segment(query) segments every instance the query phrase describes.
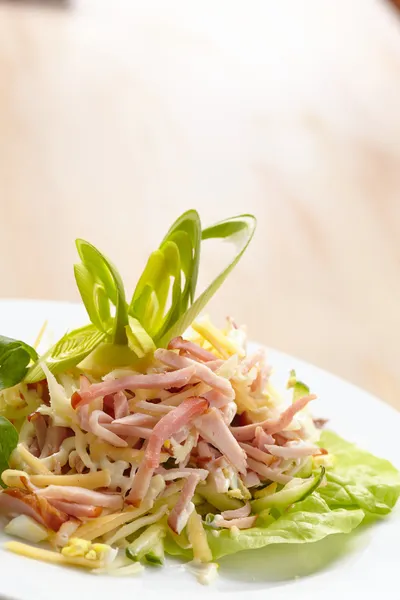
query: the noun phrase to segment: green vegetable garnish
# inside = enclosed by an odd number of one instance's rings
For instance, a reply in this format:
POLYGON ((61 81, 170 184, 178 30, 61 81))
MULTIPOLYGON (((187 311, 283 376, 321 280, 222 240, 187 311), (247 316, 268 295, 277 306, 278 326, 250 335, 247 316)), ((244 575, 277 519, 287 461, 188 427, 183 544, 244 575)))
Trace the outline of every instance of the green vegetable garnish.
POLYGON ((4 470, 8 469, 9 463, 8 465, 9 458, 11 454, 16 447, 18 443, 18 433, 16 429, 12 424, 12 423, 5 418, 0 415, 0 486, 5 487, 2 481, 1 476, 4 470))
POLYGON ((25 381, 32 383, 45 378, 40 363, 44 362, 53 374, 70 370, 85 360, 85 364, 93 365, 92 352, 100 374, 112 365, 122 366, 120 358, 124 358, 123 363, 128 365, 154 351, 156 347, 165 346, 172 338, 184 333, 215 293, 238 262, 252 239, 256 225, 255 217, 248 215, 234 217, 202 230, 199 215, 195 210, 189 210, 177 219, 161 242, 159 249, 151 254, 128 306, 122 279, 112 262, 90 243, 80 239, 75 242, 81 262, 74 267, 75 279, 91 324, 68 333, 38 360, 36 353, 28 354, 23 350, 30 347, 20 342, 21 350, 18 363, 19 369, 12 369, 13 363, 3 361, 0 354, 0 376, 3 369, 4 384, 0 390, 20 382, 25 377, 25 381), (195 294, 199 268, 201 242, 208 239, 223 239, 235 242, 237 247, 236 254, 230 263, 195 301, 195 294), (31 358, 36 361, 26 375, 26 367, 31 358))
POLYGON ((127 342, 125 327, 128 325, 128 315, 123 282, 117 270, 107 258, 91 244, 83 240, 77 239, 76 244, 82 263, 74 266, 75 277, 82 299, 91 321, 98 330, 110 337, 110 341, 120 345, 127 342), (111 305, 115 310, 115 316, 111 315, 111 305))
POLYGON ((4 336, 0 336, 0 391, 13 386, 20 382, 26 374, 28 365, 31 360, 37 360, 38 356, 36 350, 24 342, 12 339, 4 336))
POLYGON ((25 377, 26 383, 31 383, 39 381, 46 378, 40 365, 43 361, 54 375, 72 368, 80 362, 95 348, 106 339, 106 335, 100 331, 93 325, 88 325, 72 331, 66 334, 39 359, 28 371, 25 377))
POLYGON ((307 385, 302 382, 297 380, 296 371, 291 369, 289 379, 287 383, 287 389, 293 389, 293 403, 298 399, 307 395, 310 393, 310 389, 307 385))

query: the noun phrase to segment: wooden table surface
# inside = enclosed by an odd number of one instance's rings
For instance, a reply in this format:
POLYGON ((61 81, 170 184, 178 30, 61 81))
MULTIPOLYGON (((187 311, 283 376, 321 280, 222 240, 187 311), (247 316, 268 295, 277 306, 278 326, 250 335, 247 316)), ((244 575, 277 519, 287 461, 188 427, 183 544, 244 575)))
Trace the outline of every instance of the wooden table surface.
MULTIPOLYGON (((0 296, 77 300, 73 278, 74 238, 85 237, 105 251, 121 269, 130 292, 150 250, 154 249, 172 220, 187 208, 198 208, 206 224, 240 212, 253 212, 259 219, 258 231, 252 247, 209 308, 217 320, 228 313, 247 325, 253 339, 309 360, 368 389, 400 409, 399 331, 400 327, 400 17, 386 3, 371 0, 207 2, 85 0, 67 3, 1 3, 0 13, 0 296)), ((201 279, 204 283, 228 255, 225 247, 205 249, 201 279)))

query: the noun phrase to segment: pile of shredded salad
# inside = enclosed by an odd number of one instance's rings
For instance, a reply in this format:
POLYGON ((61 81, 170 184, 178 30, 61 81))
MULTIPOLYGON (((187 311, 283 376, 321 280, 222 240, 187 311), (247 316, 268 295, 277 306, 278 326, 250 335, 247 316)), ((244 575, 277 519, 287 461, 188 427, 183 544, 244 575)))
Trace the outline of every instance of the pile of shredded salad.
POLYGON ((96 248, 81 240, 76 243, 83 263, 75 266, 76 280, 92 324, 70 332, 41 357, 27 343, 0 336, 0 478, 0 511, 6 533, 23 541, 9 541, 4 545, 14 553, 55 564, 79 566, 100 574, 129 575, 164 564, 166 554, 182 557, 201 582, 209 582, 217 571, 219 557, 276 543, 310 543, 336 533, 349 533, 361 523, 389 514, 400 495, 399 473, 387 460, 379 459, 323 429, 325 421, 311 417, 310 406, 317 398, 292 370, 288 375, 287 390, 274 390, 264 349, 248 354, 246 331, 229 317, 223 329, 216 328, 207 317, 196 317, 244 252, 255 230, 252 216, 235 217, 202 231, 196 211, 188 211, 175 222, 158 250, 152 254, 128 306, 120 276, 113 266, 96 248), (194 295, 201 239, 231 237, 240 242, 237 257, 195 302, 194 295), (173 288, 170 309, 166 309, 171 279, 173 288))
MULTIPOLYGON (((224 330, 218 330, 207 318, 195 322, 185 337, 171 339, 167 349, 159 349, 134 369, 118 367, 100 378, 93 376, 93 364, 55 377, 44 367, 48 378, 34 385, 20 384, 1 393, 1 408, 16 410, 34 409, 24 421, 19 434, 19 442, 10 459, 11 467, 2 472, 2 481, 8 486, 0 495, 0 511, 10 519, 5 531, 34 543, 47 541, 53 550, 11 542, 6 543, 9 550, 56 564, 73 564, 97 571, 124 574, 138 573, 145 564, 163 564, 165 551, 189 557, 201 581, 215 573, 219 547, 225 540, 239 540, 245 533, 269 528, 294 506, 328 487, 325 471, 335 465, 335 457, 320 441, 320 421, 313 421, 307 406, 316 398, 292 371, 287 382, 293 396, 287 404, 270 385, 270 370, 263 350, 247 355, 245 330, 229 319, 224 330)), ((362 511, 353 504, 345 523, 335 525, 330 532, 353 527, 365 517, 362 511)))

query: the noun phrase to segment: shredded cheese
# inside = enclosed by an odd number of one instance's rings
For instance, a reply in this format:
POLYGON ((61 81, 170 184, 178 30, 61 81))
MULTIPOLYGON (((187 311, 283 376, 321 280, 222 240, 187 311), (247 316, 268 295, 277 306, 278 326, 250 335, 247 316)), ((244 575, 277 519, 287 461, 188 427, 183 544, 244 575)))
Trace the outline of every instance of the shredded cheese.
POLYGON ((121 539, 124 539, 131 535, 143 527, 155 523, 164 516, 168 509, 167 505, 162 505, 158 511, 152 514, 139 518, 128 524, 122 527, 116 532, 113 535, 104 537, 107 544, 111 545, 121 539))
POLYGON ((208 543, 207 538, 202 522, 201 516, 194 510, 189 517, 187 527, 188 539, 192 546, 194 559, 201 562, 211 562, 213 557, 208 543))
POLYGON ((40 459, 32 455, 23 443, 19 443, 14 451, 17 455, 34 473, 38 473, 46 475, 52 475, 51 471, 42 463, 40 459))
POLYGON ((8 550, 16 554, 37 560, 40 560, 49 563, 63 565, 63 566, 72 565, 93 569, 103 567, 103 562, 99 560, 89 560, 83 557, 65 556, 57 552, 56 552, 34 547, 20 542, 13 541, 5 543, 4 547, 8 550))
POLYGON ((149 503, 142 502, 141 507, 136 509, 130 508, 127 509, 123 512, 104 516, 93 519, 81 526, 75 533, 76 537, 90 541, 102 536, 148 512, 152 508, 149 503))
POLYGON ((34 475, 30 477, 31 483, 39 487, 45 487, 49 485, 68 486, 74 486, 81 487, 92 490, 103 487, 108 487, 111 481, 111 476, 109 470, 103 470, 85 474, 63 475, 34 475))
MULTIPOLYGON (((210 322, 208 318, 202 318, 204 319, 192 323, 192 328, 214 347, 217 351, 224 359, 228 359, 232 355, 237 354, 240 349, 217 328, 210 322)), ((243 351, 238 354, 243 355, 243 351)))

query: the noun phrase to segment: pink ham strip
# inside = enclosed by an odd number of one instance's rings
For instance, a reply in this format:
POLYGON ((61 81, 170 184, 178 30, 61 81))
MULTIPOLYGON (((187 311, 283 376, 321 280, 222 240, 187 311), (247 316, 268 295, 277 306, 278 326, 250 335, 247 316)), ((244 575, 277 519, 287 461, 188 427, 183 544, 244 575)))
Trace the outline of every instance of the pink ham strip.
POLYGON ((168 349, 173 349, 182 350, 186 352, 196 358, 204 362, 213 361, 216 359, 216 356, 210 352, 204 349, 197 344, 189 341, 185 340, 180 336, 171 340, 168 345, 168 349))
POLYGON ((265 433, 272 435, 281 431, 290 425, 296 413, 303 409, 310 401, 316 399, 316 396, 311 394, 298 399, 277 418, 275 419, 269 419, 259 423, 236 427, 231 427, 231 431, 236 439, 239 441, 244 441, 253 440, 257 427, 261 427, 265 433))
POLYGON ((103 425, 108 424, 112 422, 112 418, 103 411, 96 410, 91 413, 89 420, 89 429, 92 433, 114 446, 119 447, 126 447, 128 446, 127 442, 114 433, 106 429, 103 425))
POLYGON ((187 479, 181 492, 179 499, 170 513, 168 519, 168 524, 175 533, 180 534, 183 529, 186 525, 189 517, 194 507, 191 503, 194 494, 197 486, 201 478, 195 473, 191 473, 187 479))
POLYGON ((37 439, 34 439, 29 447, 29 451, 33 456, 38 457, 39 457, 41 453, 39 448, 38 441, 37 439))
POLYGON ((172 387, 181 387, 187 384, 195 373, 194 367, 190 364, 188 367, 171 372, 129 376, 113 380, 107 380, 100 383, 91 385, 88 390, 81 390, 71 398, 71 402, 74 408, 86 404, 99 397, 103 397, 109 394, 117 393, 126 389, 133 391, 137 389, 168 389, 172 387))
POLYGON ((274 457, 272 455, 262 451, 248 444, 244 443, 239 443, 240 447, 245 451, 247 455, 267 465, 269 465, 274 461, 274 457))
MULTIPOLYGON (((136 437, 145 439, 149 439, 152 433, 152 429, 147 428, 133 425, 121 424, 113 422, 102 426, 106 430, 114 435, 119 436, 136 437)), ((112 445, 116 445, 115 443, 112 445)))
POLYGON ((155 469, 148 466, 143 459, 135 475, 130 493, 126 498, 125 501, 138 507, 146 494, 149 488, 151 480, 153 476, 155 469))
POLYGON ((251 385, 250 389, 253 394, 262 393, 271 374, 271 368, 267 366, 261 366, 258 371, 257 376, 251 385))
POLYGON ((242 369, 244 374, 248 373, 256 364, 265 361, 266 355, 265 356, 265 351, 261 349, 258 349, 253 355, 243 360, 242 365, 242 369))
POLYGON ((248 471, 246 475, 243 479, 243 481, 244 485, 248 488, 259 486, 261 482, 259 476, 255 473, 252 471, 248 471))
POLYGON ((218 408, 220 409, 227 405, 230 401, 225 395, 220 392, 216 390, 211 390, 211 391, 204 394, 203 395, 209 402, 210 403, 210 407, 218 408))
POLYGON ((195 371, 195 376, 206 384, 224 394, 229 400, 233 400, 235 395, 231 383, 226 379, 217 375, 205 364, 199 363, 187 358, 180 356, 172 351, 159 348, 154 354, 155 358, 161 362, 171 367, 178 369, 193 367, 195 371))
POLYGON ((207 362, 206 365, 210 370, 214 372, 215 371, 221 367, 224 363, 225 361, 221 359, 215 359, 217 360, 207 362))
POLYGON ((83 391, 87 391, 90 387, 90 380, 84 375, 80 375, 80 390, 83 391))
POLYGON ((123 391, 120 391, 115 394, 114 399, 114 415, 115 419, 123 418, 129 414, 129 408, 127 398, 123 391))
POLYGON ((46 420, 42 414, 36 412, 27 419, 34 425, 37 442, 38 449, 40 454, 42 451, 46 441, 47 433, 47 425, 46 420))
POLYGON ((205 392, 209 391, 209 386, 205 386, 205 384, 201 382, 186 386, 177 393, 172 393, 166 398, 161 401, 160 405, 167 405, 175 407, 182 403, 186 398, 194 396, 200 396, 205 397, 204 394, 205 392))
POLYGON ((100 516, 103 510, 99 507, 87 505, 65 502, 61 500, 52 499, 48 501, 56 508, 71 516, 78 518, 96 518, 100 516))
POLYGON ((229 488, 229 484, 226 479, 221 468, 210 470, 210 480, 215 484, 215 490, 219 493, 226 493, 229 488))
POLYGON ((139 401, 133 406, 133 410, 137 413, 141 413, 141 411, 148 411, 152 412, 156 414, 165 414, 169 412, 175 408, 174 406, 170 406, 167 404, 155 404, 150 402, 144 401, 139 401))
POLYGON ((198 475, 199 480, 205 480, 210 473, 205 469, 191 468, 183 467, 185 468, 167 469, 160 467, 154 472, 157 474, 161 474, 165 481, 171 481, 182 478, 187 478, 194 474, 198 475))
POLYGON ((224 421, 220 412, 216 409, 212 407, 205 415, 195 420, 195 425, 198 431, 203 438, 217 448, 240 473, 246 474, 246 456, 224 421))
POLYGON ((86 431, 89 431, 90 427, 89 422, 89 417, 90 415, 89 410, 89 406, 90 405, 86 404, 78 408, 77 411, 78 421, 81 428, 82 429, 86 431))
POLYGON ((134 413, 136 414, 131 414, 119 419, 114 419, 113 424, 123 425, 142 426, 151 426, 156 425, 158 418, 150 415, 144 414, 138 413, 140 414, 134 413))
POLYGON ((286 446, 266 445, 265 447, 268 452, 272 455, 278 457, 288 459, 295 459, 320 454, 320 448, 312 445, 300 444, 294 444, 296 445, 286 446))
POLYGON ((172 411, 160 419, 154 428, 145 453, 145 461, 147 465, 155 469, 159 464, 160 451, 164 443, 168 438, 177 433, 184 427, 192 422, 193 419, 204 413, 210 405, 206 399, 199 397, 193 397, 186 400, 172 411))
POLYGON ((262 427, 257 427, 255 432, 255 436, 253 444, 259 448, 260 450, 264 450, 265 443, 266 444, 274 444, 275 442, 274 438, 270 435, 266 434, 262 427))
POLYGON ((137 505, 143 498, 147 491, 150 481, 155 469, 159 466, 160 453, 163 445, 166 440, 191 422, 194 418, 203 413, 208 409, 208 401, 200 397, 193 397, 186 400, 172 411, 160 419, 160 420, 155 426, 146 448, 144 458, 135 477, 131 491, 127 499, 128 502, 137 505))
POLYGON ((249 457, 247 460, 248 467, 264 478, 270 481, 285 484, 292 480, 292 477, 285 475, 280 472, 269 467, 262 463, 255 460, 249 457))
POLYGON ((6 515, 10 517, 14 517, 23 514, 32 518, 41 524, 45 526, 46 524, 44 520, 40 514, 29 504, 25 502, 21 499, 12 496, 3 491, 4 492, 0 492, 0 514, 6 515))
POLYGON ((222 518, 215 519, 215 526, 223 528, 230 528, 235 527, 239 529, 247 529, 252 527, 255 523, 257 516, 251 516, 234 519, 230 520, 226 520, 222 518))
POLYGON ((51 485, 47 487, 36 491, 36 495, 47 499, 51 502, 55 500, 107 508, 115 510, 121 509, 123 505, 123 497, 119 494, 106 494, 104 493, 73 486, 63 486, 51 485))
POLYGON ((68 520, 68 516, 54 507, 44 498, 39 498, 36 494, 13 488, 9 488, 0 493, 0 513, 5 514, 10 517, 17 516, 21 514, 27 515, 46 527, 54 531, 58 531, 63 523, 68 520))
POLYGON ((240 518, 247 517, 250 515, 251 511, 251 506, 249 502, 246 502, 243 506, 243 507, 233 510, 227 510, 221 513, 221 516, 225 519, 235 519, 240 518))
POLYGON ((46 439, 41 452, 40 458, 45 458, 59 451, 60 447, 62 443, 68 436, 70 430, 66 427, 55 426, 47 427, 46 439))
POLYGON ((208 444, 207 442, 203 441, 199 441, 197 446, 198 456, 213 459, 217 456, 217 451, 208 444))

